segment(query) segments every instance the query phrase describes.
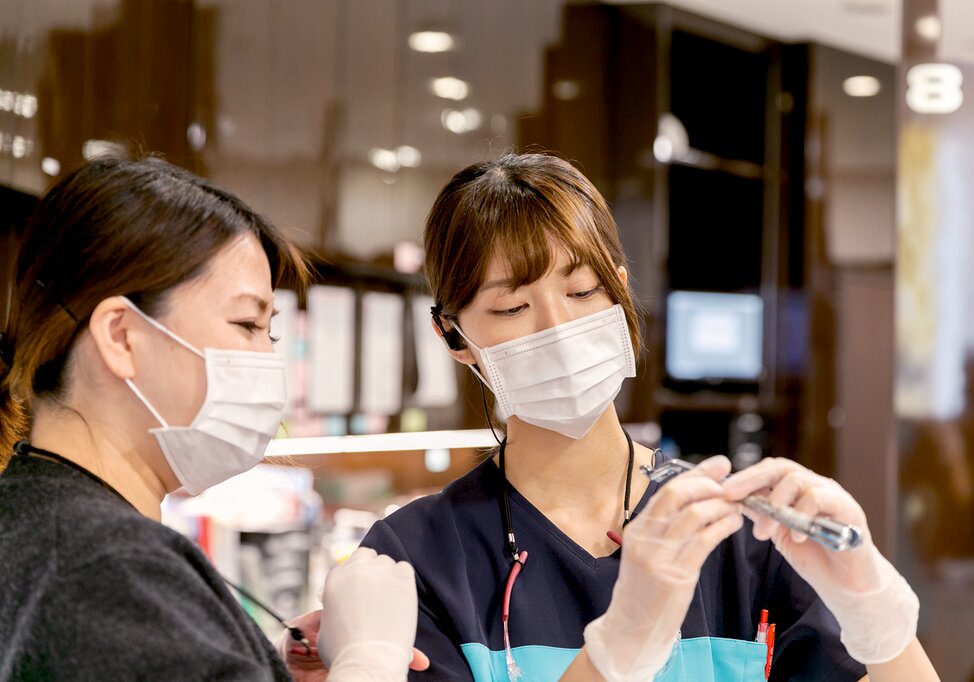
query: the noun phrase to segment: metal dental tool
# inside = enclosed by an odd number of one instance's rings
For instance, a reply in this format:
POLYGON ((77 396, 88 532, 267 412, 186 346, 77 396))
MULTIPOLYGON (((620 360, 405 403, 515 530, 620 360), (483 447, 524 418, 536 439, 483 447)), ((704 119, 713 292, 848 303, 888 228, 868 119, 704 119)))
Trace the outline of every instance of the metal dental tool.
MULTIPOLYGON (((820 516, 811 517, 788 507, 776 507, 765 496, 751 495, 740 501, 743 505, 756 512, 768 516, 786 527, 804 534, 827 548, 838 551, 854 548, 862 542, 863 534, 859 528, 853 525, 845 524, 820 516)), ((679 474, 694 468, 694 464, 678 459, 673 459, 653 468, 642 466, 641 471, 653 482, 662 483, 679 474)))

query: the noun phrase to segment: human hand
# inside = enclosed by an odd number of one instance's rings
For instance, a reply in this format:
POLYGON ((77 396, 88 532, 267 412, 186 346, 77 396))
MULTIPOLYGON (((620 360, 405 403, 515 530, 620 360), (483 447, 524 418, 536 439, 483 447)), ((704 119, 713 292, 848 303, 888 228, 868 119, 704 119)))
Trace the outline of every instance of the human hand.
POLYGON ((275 643, 275 647, 283 660, 295 682, 323 682, 327 676, 327 670, 318 655, 317 650, 314 646, 319 631, 322 611, 321 609, 303 614, 289 621, 289 626, 299 628, 307 640, 313 645, 310 649, 293 638, 289 630, 284 630, 275 643))
POLYGON ((754 521, 753 534, 758 539, 770 539, 796 572, 812 586, 840 624, 842 640, 851 656, 863 663, 882 663, 897 657, 915 638, 919 607, 916 596, 902 577, 873 544, 864 512, 852 496, 834 481, 816 474, 789 459, 768 458, 728 478, 723 484, 725 499, 736 502, 751 494, 763 494, 773 505, 792 508, 809 516, 822 516, 857 526, 864 533, 860 546, 842 551, 834 551, 808 539, 805 534, 786 528, 773 519, 745 509, 744 514, 754 521))
MULTIPOLYGON (((323 611, 319 609, 302 615, 289 621, 290 626, 299 628, 312 645, 310 649, 293 638, 289 630, 284 630, 274 645, 286 665, 295 682, 324 682, 327 678, 328 671, 319 657, 316 643, 323 611)), ((424 671, 430 667, 429 658, 422 652, 414 648, 413 655, 409 668, 416 671, 424 671)))
POLYGON ((344 680, 380 681, 405 680, 408 665, 413 662, 423 665, 423 660, 414 661, 414 644, 418 615, 418 605, 414 571, 408 563, 395 561, 370 549, 358 548, 347 561, 330 572, 322 592, 323 613, 318 638, 319 653, 333 681, 344 680))
POLYGON ((732 467, 726 457, 719 456, 708 459, 690 471, 675 478, 655 493, 642 513, 628 524, 624 532, 624 545, 618 578, 607 613, 589 624, 584 631, 587 653, 593 664, 609 682, 650 679, 666 662, 693 595, 703 563, 718 544, 742 526, 741 504, 726 500, 719 481, 726 477, 732 467))

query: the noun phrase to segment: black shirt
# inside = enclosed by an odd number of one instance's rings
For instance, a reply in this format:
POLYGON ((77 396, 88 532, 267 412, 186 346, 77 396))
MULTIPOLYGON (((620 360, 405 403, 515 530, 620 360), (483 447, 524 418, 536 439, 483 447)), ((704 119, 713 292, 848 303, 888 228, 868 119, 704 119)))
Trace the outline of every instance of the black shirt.
POLYGON ((226 589, 222 579, 194 543, 167 527, 143 516, 115 493, 81 471, 58 461, 23 454, 14 456, 0 478, 0 680, 291 680, 285 666, 269 641, 226 589))

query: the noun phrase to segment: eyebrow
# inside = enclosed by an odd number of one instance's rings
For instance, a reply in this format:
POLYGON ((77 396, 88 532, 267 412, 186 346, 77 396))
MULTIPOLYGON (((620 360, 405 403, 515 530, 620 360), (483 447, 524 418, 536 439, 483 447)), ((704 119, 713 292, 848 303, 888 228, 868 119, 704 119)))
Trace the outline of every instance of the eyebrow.
MULTIPOLYGON (((513 278, 503 278, 489 281, 483 284, 479 290, 484 291, 495 288, 505 288, 512 291, 516 289, 516 283, 513 278)), ((570 263, 559 269, 558 274, 563 277, 567 277, 584 265, 580 261, 578 263, 570 263)))
MULTIPOLYGON (((263 312, 272 306, 267 300, 255 294, 247 293, 242 293, 233 297, 233 300, 246 299, 255 302, 258 306, 259 310, 263 312)), ((274 314, 278 313, 275 309, 274 314)))

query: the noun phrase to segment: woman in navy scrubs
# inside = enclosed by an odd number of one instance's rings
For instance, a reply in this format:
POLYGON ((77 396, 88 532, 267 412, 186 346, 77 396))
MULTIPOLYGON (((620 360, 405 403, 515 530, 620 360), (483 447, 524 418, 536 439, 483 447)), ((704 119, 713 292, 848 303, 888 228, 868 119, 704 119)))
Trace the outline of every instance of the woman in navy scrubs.
POLYGON ((507 424, 497 454, 436 495, 413 502, 375 525, 362 544, 415 566, 420 606, 416 646, 428 654, 433 665, 410 679, 478 680, 721 680, 764 679, 769 658, 767 645, 756 641, 761 610, 767 610, 776 633, 771 680, 862 680, 937 679, 915 636, 918 602, 909 587, 868 539, 854 551, 832 552, 764 519, 746 522, 740 500, 754 491, 769 494, 775 502, 867 527, 859 505, 838 486, 787 460, 770 460, 731 477, 727 458, 715 457, 660 487, 638 473, 638 467, 659 465, 651 451, 633 442, 622 428, 612 402, 626 377, 633 376, 640 340, 635 307, 627 283, 626 261, 609 208, 592 184, 568 163, 547 155, 510 155, 461 170, 442 191, 431 210, 425 233, 426 271, 436 303, 432 323, 453 357, 473 370, 493 396, 496 415, 507 424))

